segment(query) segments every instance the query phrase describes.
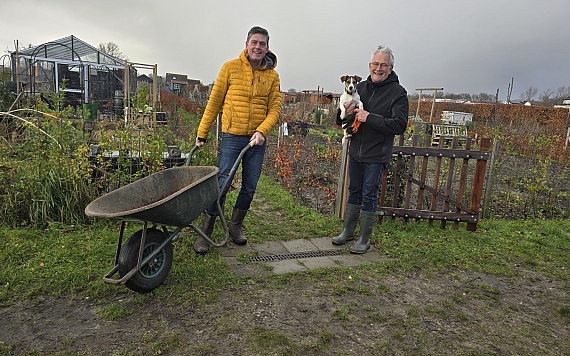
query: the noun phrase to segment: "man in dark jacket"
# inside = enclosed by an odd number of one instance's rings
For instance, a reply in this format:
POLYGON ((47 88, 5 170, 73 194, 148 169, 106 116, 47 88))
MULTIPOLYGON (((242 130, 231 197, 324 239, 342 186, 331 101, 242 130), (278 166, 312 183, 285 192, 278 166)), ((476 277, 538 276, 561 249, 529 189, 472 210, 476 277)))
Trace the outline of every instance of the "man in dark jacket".
POLYGON ((370 76, 366 80, 359 83, 357 87, 364 109, 355 109, 354 104, 350 103, 346 105, 346 119, 341 121, 339 116, 340 110, 337 114, 337 124, 342 125, 351 136, 349 152, 349 197, 345 209, 343 230, 340 235, 333 238, 333 244, 343 244, 354 238, 354 232, 360 219, 360 235, 358 241, 349 248, 351 253, 365 253, 369 247, 370 237, 376 216, 378 200, 378 188, 385 165, 392 161, 392 149, 395 135, 399 135, 405 132, 407 125, 409 108, 406 90, 399 83, 398 77, 393 70, 394 58, 391 49, 380 45, 373 54, 369 67, 370 76), (359 126, 353 125, 355 121, 359 121, 359 126))

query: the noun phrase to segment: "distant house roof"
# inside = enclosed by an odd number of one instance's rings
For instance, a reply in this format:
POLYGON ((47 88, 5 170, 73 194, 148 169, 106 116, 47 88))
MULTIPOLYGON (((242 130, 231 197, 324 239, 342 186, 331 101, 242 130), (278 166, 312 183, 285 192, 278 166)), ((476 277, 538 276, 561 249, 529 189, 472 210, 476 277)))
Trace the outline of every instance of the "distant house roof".
MULTIPOLYGON (((72 35, 70 36, 18 51, 20 57, 39 59, 54 59, 63 62, 67 61, 72 62, 79 62, 103 65, 124 67, 124 61, 101 51, 72 35)), ((16 53, 13 50, 11 54, 16 53)))
POLYGON ((153 82, 153 79, 144 74, 143 74, 137 77, 138 82, 139 81, 153 82))
POLYGON ((196 92, 200 92, 207 93, 211 90, 212 86, 210 85, 195 85, 194 87, 194 91, 196 92))
MULTIPOLYGON (((455 103, 464 104, 468 101, 465 99, 458 99, 440 98, 436 98, 435 101, 437 103, 455 103)), ((433 99, 430 99, 430 101, 433 101, 433 99)), ((475 101, 470 102, 473 103, 475 103, 475 101)))
POLYGON ((542 101, 538 101, 530 100, 531 101, 527 101, 523 104, 526 106, 541 106, 550 107, 554 105, 551 103, 546 102, 542 101))
POLYGON ((170 73, 166 73, 166 81, 167 83, 174 82, 184 84, 188 84, 188 82, 187 75, 170 73), (182 81, 183 81, 183 83, 179 82, 182 81))

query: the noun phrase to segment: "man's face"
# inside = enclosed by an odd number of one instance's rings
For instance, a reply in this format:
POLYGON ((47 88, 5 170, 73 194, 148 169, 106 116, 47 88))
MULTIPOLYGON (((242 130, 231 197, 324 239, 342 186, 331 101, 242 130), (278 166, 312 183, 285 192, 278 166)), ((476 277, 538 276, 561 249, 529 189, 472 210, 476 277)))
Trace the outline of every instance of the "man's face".
POLYGON ((250 60, 255 62, 259 62, 263 59, 269 48, 268 47, 266 36, 259 34, 253 34, 250 38, 246 43, 246 47, 250 60))
POLYGON ((369 65, 369 69, 371 78, 373 82, 381 82, 385 80, 389 76, 392 71, 393 67, 389 64, 390 62, 390 58, 388 54, 382 53, 376 53, 373 58, 369 65))

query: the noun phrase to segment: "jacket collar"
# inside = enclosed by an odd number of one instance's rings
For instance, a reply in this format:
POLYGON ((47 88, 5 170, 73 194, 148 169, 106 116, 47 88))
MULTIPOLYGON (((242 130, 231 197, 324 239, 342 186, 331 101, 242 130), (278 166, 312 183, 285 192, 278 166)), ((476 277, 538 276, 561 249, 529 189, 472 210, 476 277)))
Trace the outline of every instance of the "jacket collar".
MULTIPOLYGON (((267 69, 275 69, 277 60, 276 55, 272 52, 268 50, 268 51, 262 61, 262 62, 258 68, 262 70, 267 69)), ((249 64, 249 56, 247 52, 247 49, 244 49, 240 56, 241 59, 249 64)))
POLYGON ((370 85, 373 87, 381 87, 390 83, 391 83, 395 82, 399 84, 399 79, 397 75, 393 70, 389 75, 384 81, 376 83, 371 80, 371 76, 369 75, 367 79, 368 85, 370 85))

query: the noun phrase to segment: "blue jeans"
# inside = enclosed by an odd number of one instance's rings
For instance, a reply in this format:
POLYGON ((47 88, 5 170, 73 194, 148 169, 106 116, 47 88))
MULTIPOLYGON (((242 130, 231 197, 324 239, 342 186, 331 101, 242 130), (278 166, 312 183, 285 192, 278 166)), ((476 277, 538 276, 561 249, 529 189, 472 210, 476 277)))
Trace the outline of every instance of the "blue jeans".
POLYGON ((378 190, 382 175, 386 164, 366 163, 361 163, 349 157, 349 165, 348 169, 349 173, 349 187, 348 185, 349 197, 347 203, 354 205, 363 205, 362 211, 372 212, 376 212, 378 203, 378 190))
MULTIPOLYGON (((242 168, 241 190, 238 195, 235 206, 241 210, 249 210, 261 173, 266 147, 266 140, 263 145, 256 145, 249 149, 243 157, 241 162, 242 168)), ((242 150, 249 144, 251 136, 239 136, 227 133, 223 133, 219 151, 218 166, 219 169, 218 178, 220 189, 228 177, 233 166, 242 150)), ((218 216, 215 202, 205 211, 212 216, 218 216)), ((223 208, 228 189, 222 193, 220 204, 223 208)))

